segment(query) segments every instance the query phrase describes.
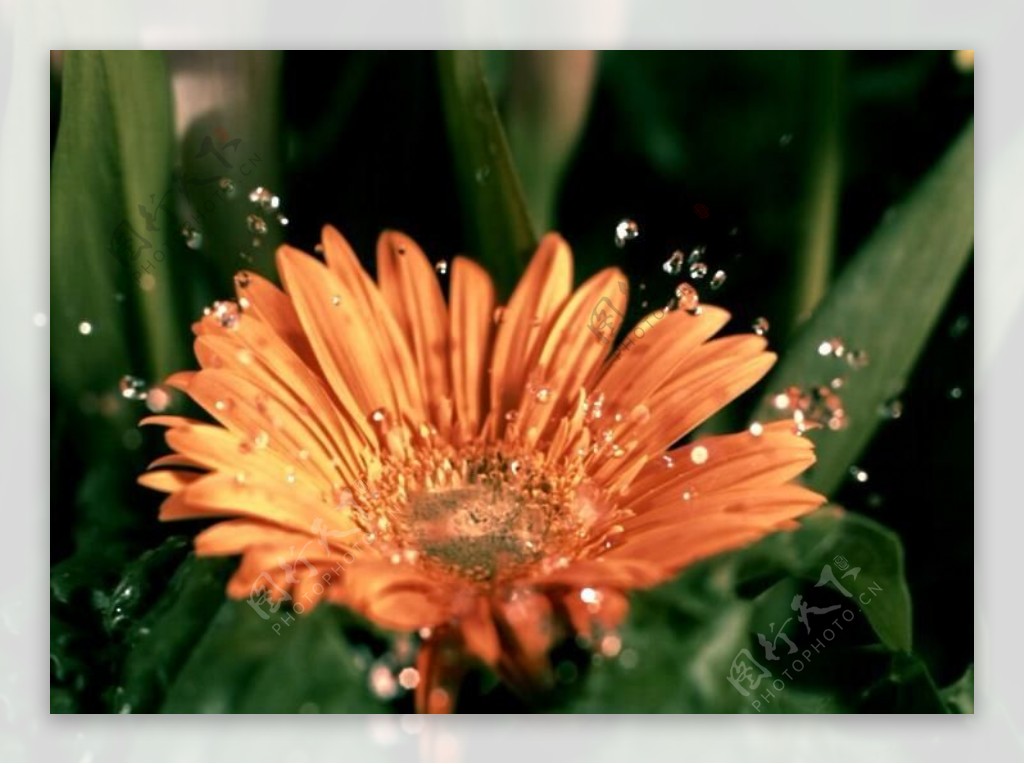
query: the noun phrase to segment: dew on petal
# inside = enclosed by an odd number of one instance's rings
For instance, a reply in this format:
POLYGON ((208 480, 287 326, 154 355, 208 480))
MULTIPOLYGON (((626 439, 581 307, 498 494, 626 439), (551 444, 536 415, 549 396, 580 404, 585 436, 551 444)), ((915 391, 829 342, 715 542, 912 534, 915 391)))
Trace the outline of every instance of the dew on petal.
POLYGON ((849 468, 849 473, 857 482, 864 483, 870 478, 866 471, 855 465, 849 468))
POLYGON ((679 303, 680 308, 694 315, 699 309, 699 296, 697 291, 690 283, 684 282, 676 287, 675 292, 675 296, 679 303))
POLYGON ((331 298, 331 302, 332 306, 336 307, 340 306, 342 302, 342 297, 338 294, 334 294, 331 298))
POLYGON ((705 278, 708 272, 708 268, 707 264, 701 261, 698 261, 691 264, 689 268, 690 277, 697 280, 705 278))
POLYGON ((236 187, 234 182, 231 178, 223 177, 218 180, 218 188, 221 194, 226 198, 231 198, 235 197, 236 187))
POLYGON ((752 436, 757 437, 762 436, 764 429, 763 425, 759 422, 753 422, 749 427, 749 431, 752 436))
POLYGON ((93 326, 90 322, 86 321, 79 322, 78 329, 79 333, 84 336, 88 336, 92 334, 93 330, 93 326))
POLYGON ((692 462, 697 465, 702 465, 708 460, 708 449, 703 446, 696 446, 691 451, 690 457, 692 462))
POLYGON ((757 317, 752 324, 752 330, 759 336, 763 336, 767 335, 770 329, 769 321, 764 317, 757 317))
POLYGON ((244 289, 250 285, 251 281, 251 275, 246 271, 240 271, 234 275, 234 281, 237 287, 244 289))
POLYGON ((725 282, 727 277, 727 273, 723 270, 717 270, 710 281, 710 287, 715 290, 720 289, 725 282))
POLYGON ((442 259, 435 264, 435 271, 440 275, 446 275, 448 271, 448 264, 447 260, 442 259))
POLYGON ((215 301, 213 305, 204 309, 204 316, 213 316, 223 328, 233 330, 237 328, 239 317, 239 311, 238 304, 233 301, 215 301))

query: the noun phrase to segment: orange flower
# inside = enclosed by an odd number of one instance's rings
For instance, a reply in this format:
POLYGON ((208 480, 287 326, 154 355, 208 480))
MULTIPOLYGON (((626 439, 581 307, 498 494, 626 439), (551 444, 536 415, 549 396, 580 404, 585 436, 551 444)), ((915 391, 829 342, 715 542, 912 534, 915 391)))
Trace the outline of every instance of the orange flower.
POLYGON ((176 453, 157 460, 139 482, 170 494, 159 512, 162 520, 229 517, 196 536, 199 555, 242 555, 228 594, 273 608, 288 596, 303 611, 322 598, 356 610, 387 629, 418 630, 423 639, 415 671, 402 673, 421 710, 450 711, 468 657, 484 662, 523 695, 542 690, 553 680, 547 653, 556 642, 574 634, 616 648, 613 630, 626 612, 626 591, 658 584, 696 560, 743 545, 784 528, 822 503, 823 497, 789 482, 814 462, 812 446, 785 421, 730 435, 708 437, 668 451, 673 444, 758 381, 775 361, 763 338, 750 334, 711 340, 729 318, 718 308, 653 312, 633 331, 615 356, 609 342, 625 309, 626 280, 615 268, 601 271, 574 292, 571 251, 559 235, 547 234, 507 306, 498 307, 488 273, 466 258, 454 259, 447 307, 434 268, 413 240, 393 231, 382 234, 377 247, 378 285, 365 273, 344 237, 329 226, 322 231, 326 263, 285 245, 276 254, 285 292, 250 272, 237 275, 238 301, 217 303, 195 327, 200 371, 175 374, 169 380, 211 414, 217 425, 168 415, 144 421, 167 426, 166 440, 176 453))

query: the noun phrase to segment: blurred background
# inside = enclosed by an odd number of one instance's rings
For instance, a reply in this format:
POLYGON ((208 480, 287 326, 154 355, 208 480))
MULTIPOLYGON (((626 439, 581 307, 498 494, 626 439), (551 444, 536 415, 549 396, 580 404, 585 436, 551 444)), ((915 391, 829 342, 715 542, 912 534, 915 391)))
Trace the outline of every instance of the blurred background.
MULTIPOLYGON (((283 240, 313 253, 323 223, 339 226, 372 273, 375 239, 384 227, 404 230, 437 262, 461 253, 500 260, 492 264, 507 289, 521 251, 508 256, 480 230, 492 189, 508 184, 504 139, 534 233, 558 229, 575 250, 578 282, 601 267, 617 265, 630 276, 632 319, 669 302, 681 278, 663 267, 674 251, 698 254, 710 273, 694 281, 703 299, 729 309, 738 332, 765 318, 772 347, 783 353, 880 225, 898 224, 905 201, 973 119, 973 57, 965 52, 487 52, 478 59, 505 132, 474 149, 456 110, 459 74, 437 53, 377 52, 54 54, 51 60, 51 476, 51 705, 56 711, 93 711, 128 710, 157 710, 165 679, 131 691, 124 656, 165 609, 168 585, 188 586, 178 573, 193 527, 157 523, 158 496, 134 486, 137 474, 164 450, 159 433, 138 431, 136 420, 150 410, 187 411, 178 397, 165 402, 159 380, 175 369, 192 367, 190 323, 213 301, 233 295, 233 274, 244 267, 274 277, 272 249, 283 240), (615 239, 621 221, 632 221, 640 235, 624 243, 615 239)), ((955 269, 914 363, 872 417, 871 435, 830 498, 892 530, 899 538, 912 609, 913 653, 936 687, 953 685, 973 663, 973 276, 969 260, 955 269)), ((932 710, 893 691, 867 703, 809 706, 793 710, 932 710)), ((770 379, 708 428, 741 428, 774 388, 770 379)), ((915 253, 921 275, 896 285, 900 300, 913 303, 928 280, 930 248, 915 253)), ((217 571, 211 571, 207 608, 218 604, 217 571)), ((876 308, 893 314, 891 333, 903 331, 897 304, 876 308)), ((724 710, 718 703, 686 710, 724 710)))

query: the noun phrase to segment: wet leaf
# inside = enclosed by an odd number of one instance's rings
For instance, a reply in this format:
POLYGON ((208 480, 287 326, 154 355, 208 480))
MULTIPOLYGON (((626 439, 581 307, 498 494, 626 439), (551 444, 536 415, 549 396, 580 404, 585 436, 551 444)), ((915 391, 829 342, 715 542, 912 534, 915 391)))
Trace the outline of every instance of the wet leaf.
POLYGON ((119 376, 130 371, 152 378, 165 376, 181 364, 184 357, 183 334, 175 318, 174 281, 171 276, 172 249, 169 238, 172 211, 173 121, 169 82, 162 53, 149 51, 71 51, 66 54, 60 124, 51 168, 51 268, 53 377, 59 389, 77 397, 85 391, 114 389, 119 376), (79 330, 86 321, 88 334, 79 330))
POLYGON ((479 51, 442 51, 437 55, 444 113, 457 176, 466 235, 470 245, 470 252, 491 272, 500 291, 507 296, 536 245, 536 239, 521 185, 515 170, 504 131, 484 76, 479 51))
MULTIPOLYGON (((819 344, 835 336, 843 339, 846 349, 865 349, 871 359, 867 366, 850 373, 842 391, 843 406, 849 423, 845 429, 811 434, 818 444, 818 463, 808 472, 808 484, 827 495, 839 486, 849 466, 868 443, 881 420, 879 412, 885 401, 901 391, 968 259, 973 241, 973 121, 889 220, 883 221, 838 279, 811 318, 798 333, 769 379, 767 390, 772 394, 793 385, 809 388, 828 383, 837 374, 818 353, 819 344)), ((775 415, 766 400, 756 418, 763 420, 775 415)))

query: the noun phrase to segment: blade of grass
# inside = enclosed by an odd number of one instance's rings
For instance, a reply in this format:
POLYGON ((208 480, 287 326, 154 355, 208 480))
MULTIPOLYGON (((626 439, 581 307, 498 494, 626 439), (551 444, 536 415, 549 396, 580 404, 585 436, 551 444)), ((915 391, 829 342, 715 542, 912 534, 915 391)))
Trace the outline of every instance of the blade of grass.
POLYGON ((459 189, 467 241, 474 256, 491 271, 500 292, 507 297, 537 242, 519 178, 516 173, 503 129, 484 76, 479 51, 442 51, 437 55, 443 106, 459 189))
POLYGON ((54 384, 70 393, 115 389, 118 376, 131 372, 159 378, 180 366, 184 356, 178 323, 174 319, 173 283, 170 274, 170 208, 159 203, 170 190, 173 146, 173 123, 169 84, 162 54, 155 52, 68 52, 65 63, 62 113, 51 171, 51 298, 54 384), (87 322, 93 329, 86 337, 79 331, 80 322, 87 322))
MULTIPOLYGON (((827 495, 840 484, 849 466, 867 444, 880 422, 879 410, 887 400, 901 390, 970 255, 973 237, 973 122, 966 127, 940 161, 916 187, 892 219, 880 225, 849 264, 808 323, 800 330, 768 381, 769 395, 792 385, 807 387, 821 385, 830 377, 816 348, 825 339, 841 336, 848 348, 865 348, 871 360, 867 367, 850 374, 841 394, 849 423, 844 430, 814 435, 818 443, 818 461, 808 474, 808 484, 827 495)), ((774 418, 767 399, 758 412, 759 419, 774 418)))

